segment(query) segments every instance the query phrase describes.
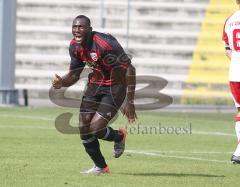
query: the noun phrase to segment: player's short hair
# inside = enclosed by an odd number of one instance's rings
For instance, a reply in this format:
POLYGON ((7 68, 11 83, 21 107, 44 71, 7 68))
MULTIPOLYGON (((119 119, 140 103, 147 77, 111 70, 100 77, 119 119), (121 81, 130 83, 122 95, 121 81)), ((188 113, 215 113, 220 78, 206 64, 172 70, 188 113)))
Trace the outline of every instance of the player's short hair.
POLYGON ((91 26, 91 22, 89 18, 87 16, 83 15, 79 15, 74 19, 85 19, 88 25, 91 26))

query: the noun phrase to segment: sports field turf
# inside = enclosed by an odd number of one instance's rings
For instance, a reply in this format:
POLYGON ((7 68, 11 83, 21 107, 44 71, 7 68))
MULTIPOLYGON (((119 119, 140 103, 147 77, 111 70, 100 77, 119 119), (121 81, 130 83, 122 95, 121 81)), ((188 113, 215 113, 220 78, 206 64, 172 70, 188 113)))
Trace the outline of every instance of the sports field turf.
MULTIPOLYGON (((139 119, 138 123, 140 127, 128 128, 128 133, 126 151, 123 156, 117 159, 112 157, 113 143, 101 141, 101 146, 108 163, 110 167, 111 173, 107 175, 84 175, 79 173, 80 170, 91 168, 92 164, 84 150, 77 134, 63 134, 56 130, 55 125, 55 121, 56 117, 65 112, 69 112, 73 113, 72 126, 77 126, 78 109, 59 109, 41 108, 37 109, 23 108, 0 108, 0 186, 4 187, 8 186, 41 187, 81 186, 85 187, 98 186, 116 186, 123 187, 132 186, 136 187, 145 186, 149 187, 154 186, 238 186, 240 166, 231 164, 229 160, 236 145, 236 140, 233 119, 234 114, 206 113, 207 114, 189 113, 177 113, 173 112, 165 113, 138 113, 139 119), (160 129, 153 129, 154 126, 160 129)), ((126 124, 126 119, 120 116, 111 126, 117 128, 126 124)))

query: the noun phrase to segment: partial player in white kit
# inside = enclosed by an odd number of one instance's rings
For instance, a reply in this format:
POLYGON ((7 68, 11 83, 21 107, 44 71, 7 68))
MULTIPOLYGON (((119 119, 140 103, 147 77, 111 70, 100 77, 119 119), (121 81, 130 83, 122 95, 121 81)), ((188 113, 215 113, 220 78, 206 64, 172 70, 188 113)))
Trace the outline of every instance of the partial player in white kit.
POLYGON ((235 128, 237 136, 238 142, 237 148, 233 154, 231 159, 232 163, 239 164, 240 164, 240 0, 236 0, 237 5, 239 6, 239 10, 233 13, 226 21, 224 26, 223 35, 223 40, 225 43, 225 48, 226 54, 229 58, 231 60, 229 68, 229 82, 230 88, 236 108, 237 108, 237 112, 235 120, 235 128))

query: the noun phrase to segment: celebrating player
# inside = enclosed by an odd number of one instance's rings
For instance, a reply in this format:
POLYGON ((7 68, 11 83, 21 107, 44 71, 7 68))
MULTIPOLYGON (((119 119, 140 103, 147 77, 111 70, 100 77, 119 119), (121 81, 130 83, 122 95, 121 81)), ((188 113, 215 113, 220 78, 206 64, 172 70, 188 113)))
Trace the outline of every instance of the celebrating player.
POLYGON ((94 167, 81 173, 109 173, 109 168, 100 150, 100 147, 98 139, 114 142, 113 156, 116 158, 120 157, 124 151, 126 135, 126 129, 115 130, 107 126, 109 122, 115 115, 122 105, 122 113, 127 116, 129 122, 134 122, 137 117, 135 111, 134 102, 135 86, 136 82, 135 77, 135 68, 131 65, 131 61, 115 38, 110 35, 92 31, 91 23, 89 18, 83 15, 79 15, 73 20, 72 29, 73 38, 70 44, 69 51, 71 61, 69 71, 65 76, 61 77, 56 74, 52 84, 55 89, 59 89, 62 87, 68 87, 76 83, 79 79, 82 71, 85 65, 89 66, 92 70, 88 77, 88 81, 87 88, 84 94, 80 108, 79 123, 80 135, 86 151, 94 163, 94 167))
MULTIPOLYGON (((231 161, 234 163, 240 164, 240 10, 234 12, 226 21, 224 26, 223 37, 223 41, 225 42, 225 46, 226 54, 229 58, 231 61, 229 69, 229 75, 230 87, 234 102, 237 109, 237 112, 235 120, 236 121, 235 125, 236 135, 237 133, 238 144, 236 149, 232 156, 231 161)), ((239 10, 240 9, 240 0, 236 0, 236 2, 239 6, 239 10)))

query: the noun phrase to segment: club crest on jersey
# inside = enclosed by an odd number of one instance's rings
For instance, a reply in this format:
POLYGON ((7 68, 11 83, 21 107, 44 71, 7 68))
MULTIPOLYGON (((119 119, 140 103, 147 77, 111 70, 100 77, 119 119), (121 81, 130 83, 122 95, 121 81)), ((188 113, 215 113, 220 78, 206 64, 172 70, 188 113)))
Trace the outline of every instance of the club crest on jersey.
POLYGON ((91 52, 93 53, 90 53, 90 55, 93 61, 98 61, 98 57, 96 53, 95 52, 91 52))

